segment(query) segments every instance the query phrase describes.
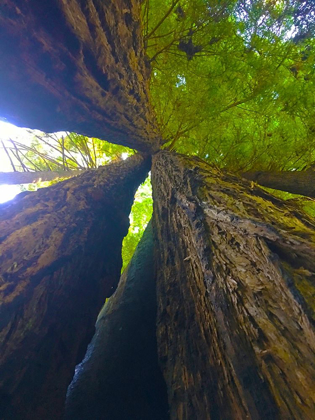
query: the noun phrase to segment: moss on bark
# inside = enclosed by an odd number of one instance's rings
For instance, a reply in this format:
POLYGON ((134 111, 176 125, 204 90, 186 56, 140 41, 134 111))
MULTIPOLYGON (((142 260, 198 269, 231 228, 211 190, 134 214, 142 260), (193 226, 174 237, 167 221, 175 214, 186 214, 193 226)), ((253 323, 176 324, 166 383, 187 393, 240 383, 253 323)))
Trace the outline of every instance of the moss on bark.
POLYGON ((62 417, 66 389, 72 378, 75 365, 82 359, 87 345, 93 334, 97 315, 106 297, 114 292, 119 281, 121 265, 121 245, 129 225, 129 215, 135 191, 145 178, 151 163, 137 154, 125 161, 112 164, 94 171, 87 171, 82 175, 33 193, 22 193, 10 203, 0 206, 0 362, 1 418, 18 420, 57 419, 62 417))
POLYGON ((315 410, 315 345, 313 296, 315 275, 315 230, 313 222, 294 208, 259 189, 228 174, 221 173, 200 160, 160 151, 154 158, 153 168, 154 226, 156 234, 156 250, 158 297, 158 337, 159 355, 168 387, 171 419, 181 420, 194 418, 207 419, 313 419, 315 410))
POLYGON ((16 125, 40 129, 47 132, 65 130, 95 137, 143 151, 153 151, 158 149, 160 138, 148 96, 148 76, 141 32, 140 13, 140 2, 136 0, 88 0, 83 2, 79 0, 64 1, 58 0, 43 1, 39 0, 4 0, 0 6, 0 91, 0 115, 16 125))

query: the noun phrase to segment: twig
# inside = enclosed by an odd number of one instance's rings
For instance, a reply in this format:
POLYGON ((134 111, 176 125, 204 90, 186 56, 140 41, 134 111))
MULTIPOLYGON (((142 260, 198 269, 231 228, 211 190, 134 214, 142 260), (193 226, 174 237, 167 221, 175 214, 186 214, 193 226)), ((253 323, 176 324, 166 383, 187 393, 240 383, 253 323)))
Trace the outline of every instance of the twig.
POLYGON ((21 155, 22 153, 23 158, 27 160, 35 169, 37 171, 41 171, 41 168, 39 167, 30 160, 25 154, 20 151, 21 155))
POLYGON ((92 144, 94 156, 94 167, 97 168, 97 159, 95 145, 94 138, 92 138, 92 144))
MULTIPOLYGON (((198 121, 197 123, 192 125, 181 131, 179 131, 179 128, 173 140, 169 146, 166 149, 170 151, 173 150, 174 146, 178 139, 192 129, 198 126, 203 121, 198 121)), ((180 128, 182 124, 182 122, 179 127, 180 128)))
POLYGON ((179 0, 175 0, 172 4, 170 8, 163 17, 152 30, 146 37, 145 39, 148 40, 152 35, 163 23, 172 12, 174 8, 179 2, 179 0))
POLYGON ((41 157, 45 160, 47 160, 51 162, 57 166, 62 168, 63 166, 63 165, 54 159, 46 155, 41 153, 37 150, 36 149, 22 144, 18 142, 14 142, 14 144, 15 144, 21 148, 21 149, 28 150, 32 152, 37 154, 37 155, 41 157))
POLYGON ((65 169, 65 156, 64 149, 65 151, 64 144, 64 136, 62 136, 61 139, 61 147, 62 155, 63 165, 63 169, 65 169))
POLYGON ((1 140, 2 145, 10 161, 10 163, 12 167, 14 172, 18 172, 17 171, 11 158, 8 151, 7 150, 7 149, 4 144, 3 140, 1 140))
POLYGON ((24 172, 28 172, 29 171, 28 169, 23 162, 19 155, 19 151, 17 147, 11 138, 10 141, 15 149, 16 153, 15 156, 18 161, 23 169, 24 172))
MULTIPOLYGON (((53 149, 59 153, 60 153, 60 149, 59 149, 51 144, 42 137, 35 135, 36 138, 41 142, 43 142, 53 149)), ((68 156, 65 152, 65 157, 73 162, 77 165, 77 162, 75 158, 74 159, 70 152, 71 151, 68 151, 69 155, 68 156)), ((60 145, 59 140, 57 140, 50 135, 48 133, 47 136, 48 137, 57 142, 58 145, 60 145)))
POLYGON ((173 39, 170 43, 165 46, 160 50, 156 53, 154 55, 151 59, 150 57, 150 62, 153 62, 156 58, 156 57, 167 49, 169 48, 175 43, 176 39, 173 39))
MULTIPOLYGON (((68 135, 71 141, 74 146, 78 151, 82 157, 82 158, 85 163, 87 168, 89 167, 89 165, 88 161, 87 161, 85 156, 82 152, 80 148, 76 143, 73 138, 73 134, 71 133, 70 133, 68 135)), ((81 140, 80 137, 82 136, 78 136, 78 140, 80 141, 81 140)))
POLYGON ((84 144, 85 152, 88 156, 90 163, 90 167, 93 168, 94 166, 94 162, 90 152, 90 149, 89 149, 86 137, 83 137, 82 140, 84 144))

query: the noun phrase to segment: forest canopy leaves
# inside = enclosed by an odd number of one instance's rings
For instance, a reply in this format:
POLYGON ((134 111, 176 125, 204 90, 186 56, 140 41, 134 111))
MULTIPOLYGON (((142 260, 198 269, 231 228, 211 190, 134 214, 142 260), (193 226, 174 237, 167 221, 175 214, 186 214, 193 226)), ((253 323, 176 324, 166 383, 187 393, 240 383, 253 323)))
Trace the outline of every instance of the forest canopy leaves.
POLYGON ((74 133, 44 133, 28 130, 32 137, 30 141, 26 142, 11 139, 2 145, 6 152, 14 171, 56 171, 61 170, 70 171, 74 169, 94 169, 110 162, 110 161, 123 159, 134 153, 131 149, 94 138, 90 138, 74 133))
MULTIPOLYGON (((177 0, 143 0, 142 5, 143 44, 146 52, 147 69, 150 73, 150 94, 165 146, 186 154, 195 154, 218 166, 237 172, 264 170, 302 170, 315 164, 315 39, 315 2, 296 0, 177 0)), ((76 141, 84 152, 79 159, 79 165, 86 167, 95 167, 95 150, 90 153, 84 137, 77 137, 76 141)), ((71 156, 62 156, 61 160, 48 163, 47 158, 43 166, 73 167, 71 156)), ((69 134, 64 140, 69 151, 79 153, 69 134)), ((91 148, 98 148, 97 153, 112 146, 98 144, 92 139, 91 148)), ((34 160, 29 149, 28 154, 34 160)))
POLYGON ((195 154, 221 167, 226 167, 233 171, 264 170, 300 170, 315 161, 314 93, 315 69, 314 39, 315 13, 311 2, 243 0, 239 1, 166 1, 162 3, 155 0, 145 2, 144 16, 147 51, 152 66, 151 83, 151 95, 163 134, 169 146, 182 153, 195 154))

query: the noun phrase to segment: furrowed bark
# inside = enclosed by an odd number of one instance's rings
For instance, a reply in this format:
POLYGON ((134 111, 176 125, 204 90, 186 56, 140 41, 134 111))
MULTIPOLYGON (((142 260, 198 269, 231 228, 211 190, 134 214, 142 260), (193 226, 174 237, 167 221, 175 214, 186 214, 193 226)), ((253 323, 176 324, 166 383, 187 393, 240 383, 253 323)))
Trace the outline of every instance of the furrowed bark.
POLYGON ((156 294, 153 261, 153 241, 151 224, 145 232, 129 265, 122 275, 117 291, 106 304, 98 318, 96 326, 96 332, 83 361, 76 369, 76 374, 68 390, 65 420, 88 420, 92 419, 125 420, 164 420, 169 419, 166 386, 158 364, 156 336, 156 294))
POLYGON ((59 178, 64 178, 64 179, 68 178, 82 174, 85 170, 71 170, 69 171, 47 171, 25 172, 0 172, 0 184, 5 184, 10 185, 35 183, 55 180, 59 178))
POLYGON ((72 378, 75 366, 83 357, 86 347, 92 336, 97 315, 106 297, 112 295, 120 278, 122 238, 127 234, 129 223, 128 217, 136 188, 144 179, 151 163, 136 154, 123 162, 114 163, 36 192, 22 193, 10 203, 0 206, 0 416, 5 419, 24 420, 61 419, 67 387, 72 378))
POLYGON ((155 155, 152 169, 154 206, 154 229, 156 237, 156 258, 158 313, 157 330, 159 355, 168 388, 171 419, 220 419, 225 420, 262 419, 314 419, 315 405, 315 335, 314 331, 315 231, 314 223, 295 209, 256 187, 251 188, 234 176, 220 173, 197 158, 190 158, 165 152, 155 155))
POLYGON ((46 132, 65 130, 103 139, 143 151, 150 152, 158 149, 159 135, 148 96, 148 86, 149 72, 145 60, 140 20, 140 2, 136 0, 69 0, 52 0, 48 1, 36 0, 3 0, 0 7, 0 116, 19 126, 41 129, 46 132))
POLYGON ((290 193, 304 195, 310 197, 315 198, 315 172, 313 169, 309 169, 305 171, 280 171, 270 172, 266 171, 248 172, 242 173, 241 176, 246 179, 252 181, 256 182, 261 185, 270 188, 285 191, 290 193))

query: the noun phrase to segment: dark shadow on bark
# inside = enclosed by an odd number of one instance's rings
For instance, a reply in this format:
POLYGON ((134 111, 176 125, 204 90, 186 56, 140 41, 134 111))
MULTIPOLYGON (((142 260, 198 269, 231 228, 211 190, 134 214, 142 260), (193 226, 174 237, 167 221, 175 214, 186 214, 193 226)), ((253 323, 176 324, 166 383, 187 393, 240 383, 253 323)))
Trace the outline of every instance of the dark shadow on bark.
POLYGON ((40 0, 7 0, 0 3, 0 116, 19 126, 40 129, 46 132, 67 131, 79 133, 91 137, 95 137, 143 151, 157 150, 160 137, 148 95, 148 81, 140 20, 141 1, 135 0, 75 0, 68 2, 57 0, 44 1, 40 0))
POLYGON ((149 161, 135 155, 123 162, 114 163, 36 192, 21 193, 11 202, 0 207, 0 401, 5 420, 56 420, 62 417, 66 392, 74 372, 75 365, 81 360, 92 337, 97 315, 105 299, 115 291, 120 277, 122 241, 128 230, 130 211, 136 189, 145 178, 150 166, 149 161))
POLYGON ((83 361, 76 369, 76 374, 68 390, 66 408, 66 420, 165 420, 169 419, 166 388, 158 363, 156 336, 156 289, 153 262, 153 247, 152 228, 149 224, 136 250, 131 262, 122 276, 117 290, 100 313, 96 327, 96 332, 83 361))

